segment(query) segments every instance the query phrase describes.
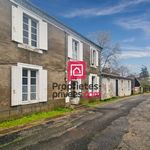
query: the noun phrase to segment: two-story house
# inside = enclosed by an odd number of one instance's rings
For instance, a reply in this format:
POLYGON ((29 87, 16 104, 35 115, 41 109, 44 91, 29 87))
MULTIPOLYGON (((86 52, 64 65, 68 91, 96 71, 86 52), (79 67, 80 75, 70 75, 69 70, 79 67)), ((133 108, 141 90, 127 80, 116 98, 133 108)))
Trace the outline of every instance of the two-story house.
MULTIPOLYGON (((0 22, 0 120, 21 115, 42 111, 49 110, 56 107, 65 106, 66 103, 76 103, 76 98, 80 99, 80 97, 72 96, 61 96, 64 94, 53 95, 63 91, 61 85, 67 84, 69 82, 67 79, 67 62, 73 60, 78 61, 85 61, 87 64, 87 78, 84 80, 79 80, 71 81, 72 85, 84 83, 91 84, 99 84, 99 53, 102 48, 97 45, 80 34, 60 22, 35 6, 25 0, 0 0, 0 15, 1 13, 0 22), (59 87, 53 87, 54 83, 60 85, 59 87)), ((67 92, 67 87, 64 91, 67 92)))

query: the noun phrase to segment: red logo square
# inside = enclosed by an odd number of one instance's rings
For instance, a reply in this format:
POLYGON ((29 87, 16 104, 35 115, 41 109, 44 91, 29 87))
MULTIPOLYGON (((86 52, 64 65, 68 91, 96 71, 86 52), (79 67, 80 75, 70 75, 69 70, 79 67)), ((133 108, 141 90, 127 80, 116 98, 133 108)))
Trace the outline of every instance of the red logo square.
POLYGON ((85 79, 86 77, 86 62, 82 61, 69 61, 68 64, 68 79, 69 81, 75 79, 85 79))

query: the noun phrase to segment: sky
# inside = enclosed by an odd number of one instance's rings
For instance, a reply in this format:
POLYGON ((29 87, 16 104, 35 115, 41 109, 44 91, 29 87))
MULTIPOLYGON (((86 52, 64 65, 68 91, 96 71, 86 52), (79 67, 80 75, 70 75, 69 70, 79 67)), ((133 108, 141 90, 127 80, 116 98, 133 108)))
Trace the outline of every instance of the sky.
POLYGON ((89 37, 90 34, 94 32, 105 31, 111 33, 113 43, 119 43, 122 51, 120 55, 120 63, 128 67, 132 73, 139 73, 142 65, 147 66, 150 73, 150 14, 150 0, 28 0, 30 1, 44 11, 53 16, 63 23, 72 28, 86 37, 89 37))

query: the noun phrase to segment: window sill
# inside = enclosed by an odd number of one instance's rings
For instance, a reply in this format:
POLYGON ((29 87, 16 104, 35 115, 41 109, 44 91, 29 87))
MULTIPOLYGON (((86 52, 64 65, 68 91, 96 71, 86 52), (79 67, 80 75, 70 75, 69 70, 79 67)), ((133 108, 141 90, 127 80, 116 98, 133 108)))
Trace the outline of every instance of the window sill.
POLYGON ((89 67, 96 68, 98 67, 94 65, 92 65, 89 67))
POLYGON ((18 47, 24 49, 34 52, 36 52, 42 54, 43 54, 43 51, 37 48, 35 48, 31 46, 24 44, 18 44, 18 47))
MULTIPOLYGON (((30 101, 22 101, 21 105, 20 103, 21 106, 26 105, 34 104, 43 103, 42 101, 37 100, 34 100, 30 101)), ((45 103, 46 103, 46 102, 45 101, 45 103)))

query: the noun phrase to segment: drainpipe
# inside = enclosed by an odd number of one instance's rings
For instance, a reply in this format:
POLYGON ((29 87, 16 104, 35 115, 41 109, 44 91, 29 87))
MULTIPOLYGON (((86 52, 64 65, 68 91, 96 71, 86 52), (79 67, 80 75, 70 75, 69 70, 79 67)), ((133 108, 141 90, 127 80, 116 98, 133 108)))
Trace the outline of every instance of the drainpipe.
MULTIPOLYGON (((99 69, 100 83, 100 94, 102 94, 102 69, 101 66, 102 68, 101 63, 102 58, 101 60, 102 56, 101 58, 102 50, 102 48, 99 53, 99 69)), ((103 100, 101 98, 100 96, 100 100, 103 100)))
POLYGON ((66 84, 67 79, 67 71, 66 73, 67 69, 67 35, 66 31, 64 31, 65 33, 65 45, 64 49, 65 61, 65 73, 64 71, 65 75, 65 80, 64 78, 66 84))

